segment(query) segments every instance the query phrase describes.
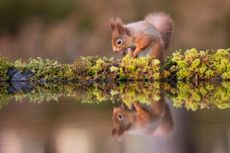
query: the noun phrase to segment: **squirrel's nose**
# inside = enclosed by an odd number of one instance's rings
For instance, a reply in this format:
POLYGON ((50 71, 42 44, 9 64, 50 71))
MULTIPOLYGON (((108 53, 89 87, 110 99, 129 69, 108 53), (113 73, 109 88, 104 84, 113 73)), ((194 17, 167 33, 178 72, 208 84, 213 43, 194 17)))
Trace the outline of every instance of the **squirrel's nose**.
POLYGON ((117 49, 113 47, 113 52, 119 52, 119 50, 117 50, 117 49))

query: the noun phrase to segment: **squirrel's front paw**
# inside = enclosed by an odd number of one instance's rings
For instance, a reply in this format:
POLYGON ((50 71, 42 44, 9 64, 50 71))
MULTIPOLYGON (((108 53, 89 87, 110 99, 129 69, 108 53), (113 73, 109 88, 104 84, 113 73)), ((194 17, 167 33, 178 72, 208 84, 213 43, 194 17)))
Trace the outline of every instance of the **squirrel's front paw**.
POLYGON ((138 56, 138 54, 134 52, 132 57, 135 58, 139 57, 138 56))
POLYGON ((133 52, 129 47, 127 50, 128 55, 132 57, 133 56, 133 52))
POLYGON ((135 58, 139 56, 131 49, 133 48, 128 48, 128 52, 129 56, 135 58))

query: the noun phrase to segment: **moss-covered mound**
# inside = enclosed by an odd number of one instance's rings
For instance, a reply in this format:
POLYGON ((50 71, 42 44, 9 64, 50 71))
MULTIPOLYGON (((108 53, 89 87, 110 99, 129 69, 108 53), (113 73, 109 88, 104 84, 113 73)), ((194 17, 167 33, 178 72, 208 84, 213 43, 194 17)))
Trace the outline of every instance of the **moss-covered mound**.
POLYGON ((176 65, 169 67, 170 72, 176 72, 177 78, 179 80, 193 80, 191 79, 200 80, 205 80, 218 79, 229 80, 230 78, 230 49, 220 49, 216 51, 199 51, 199 52, 195 49, 185 51, 182 55, 182 51, 178 51, 171 56, 173 57, 169 57, 167 62, 170 62, 175 64, 176 65))
POLYGON ((13 67, 13 63, 10 62, 7 58, 0 56, 0 81, 8 80, 9 78, 7 74, 8 69, 11 67, 13 67))
POLYGON ((175 52, 172 56, 168 57, 162 64, 156 59, 149 57, 132 58, 127 56, 122 59, 91 57, 87 57, 77 60, 72 64, 61 64, 56 61, 40 58, 30 59, 26 62, 18 60, 13 63, 9 62, 6 58, 0 56, 0 79, 6 81, 26 81, 43 83, 48 82, 98 82, 114 82, 137 81, 149 81, 164 80, 174 82, 178 80, 184 80, 197 82, 201 80, 213 80, 217 81, 226 80, 230 80, 230 49, 220 49, 216 51, 198 51, 195 49, 191 49, 184 52, 180 51, 175 52))

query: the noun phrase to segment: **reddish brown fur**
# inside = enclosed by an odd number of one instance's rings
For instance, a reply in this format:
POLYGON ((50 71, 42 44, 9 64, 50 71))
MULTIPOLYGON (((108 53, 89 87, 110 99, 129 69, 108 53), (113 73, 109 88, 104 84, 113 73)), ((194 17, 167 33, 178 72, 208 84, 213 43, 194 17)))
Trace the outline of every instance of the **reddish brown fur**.
POLYGON ((149 50, 149 55, 155 58, 157 58, 161 61, 163 60, 165 52, 168 47, 168 46, 173 28, 174 25, 172 19, 167 15, 163 13, 153 13, 148 16, 145 20, 138 22, 133 23, 126 25, 124 25, 120 18, 113 19, 110 21, 110 25, 112 30, 112 43, 113 51, 116 52, 128 52, 132 57, 136 58, 143 51, 149 50), (122 40, 122 44, 118 44, 118 40, 122 40), (166 41, 168 42, 163 42, 166 41))
POLYGON ((122 136, 125 132, 134 129, 140 129, 147 135, 155 135, 156 130, 157 131, 162 131, 163 135, 169 135, 174 127, 172 117, 170 112, 169 107, 164 101, 163 99, 158 102, 154 101, 151 105, 147 106, 144 106, 144 105, 137 102, 133 104, 133 107, 128 109, 127 107, 123 107, 124 103, 119 107, 114 108, 113 113, 113 118, 112 116, 113 122, 113 126, 112 135, 115 137, 119 136, 118 137, 122 136), (122 121, 117 119, 117 115, 121 114, 125 117, 122 121), (145 128, 150 126, 155 123, 156 127, 149 128, 145 128))
POLYGON ((165 52, 163 48, 161 43, 159 41, 155 43, 152 49, 151 56, 150 54, 151 57, 159 59, 161 62, 164 58, 164 56, 165 52))
POLYGON ((152 44, 153 40, 153 38, 151 36, 143 34, 143 35, 138 36, 135 41, 136 47, 136 48, 133 52, 133 57, 137 57, 140 52, 148 47, 152 44))

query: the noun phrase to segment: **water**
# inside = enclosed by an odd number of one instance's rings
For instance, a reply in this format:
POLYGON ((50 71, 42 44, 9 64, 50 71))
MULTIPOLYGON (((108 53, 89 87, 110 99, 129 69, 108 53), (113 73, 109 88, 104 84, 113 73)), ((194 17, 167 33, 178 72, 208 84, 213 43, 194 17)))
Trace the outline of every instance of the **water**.
POLYGON ((214 85, 215 88, 209 91, 211 84, 207 85, 191 86, 183 90, 177 85, 177 87, 169 87, 165 85, 153 83, 144 85, 138 84, 112 85, 95 85, 88 87, 80 87, 72 85, 58 86, 51 85, 39 87, 31 85, 29 91, 25 86, 19 90, 12 90, 12 85, 0 85, 1 92, 0 99, 1 103, 0 118, 0 153, 6 153, 95 153, 137 153, 141 152, 182 153, 186 152, 196 153, 217 152, 226 153, 230 152, 230 133, 229 88, 226 84, 214 85), (178 99, 183 99, 183 104, 179 106, 178 99), (204 93, 203 89, 208 92, 202 96, 200 91, 204 93), (222 99, 216 99, 217 95, 221 95, 222 99), (194 105, 197 103, 196 99, 200 99, 199 105, 194 105), (196 98, 198 94, 201 98, 196 98), (196 111, 192 111, 192 109, 196 108, 196 111))

